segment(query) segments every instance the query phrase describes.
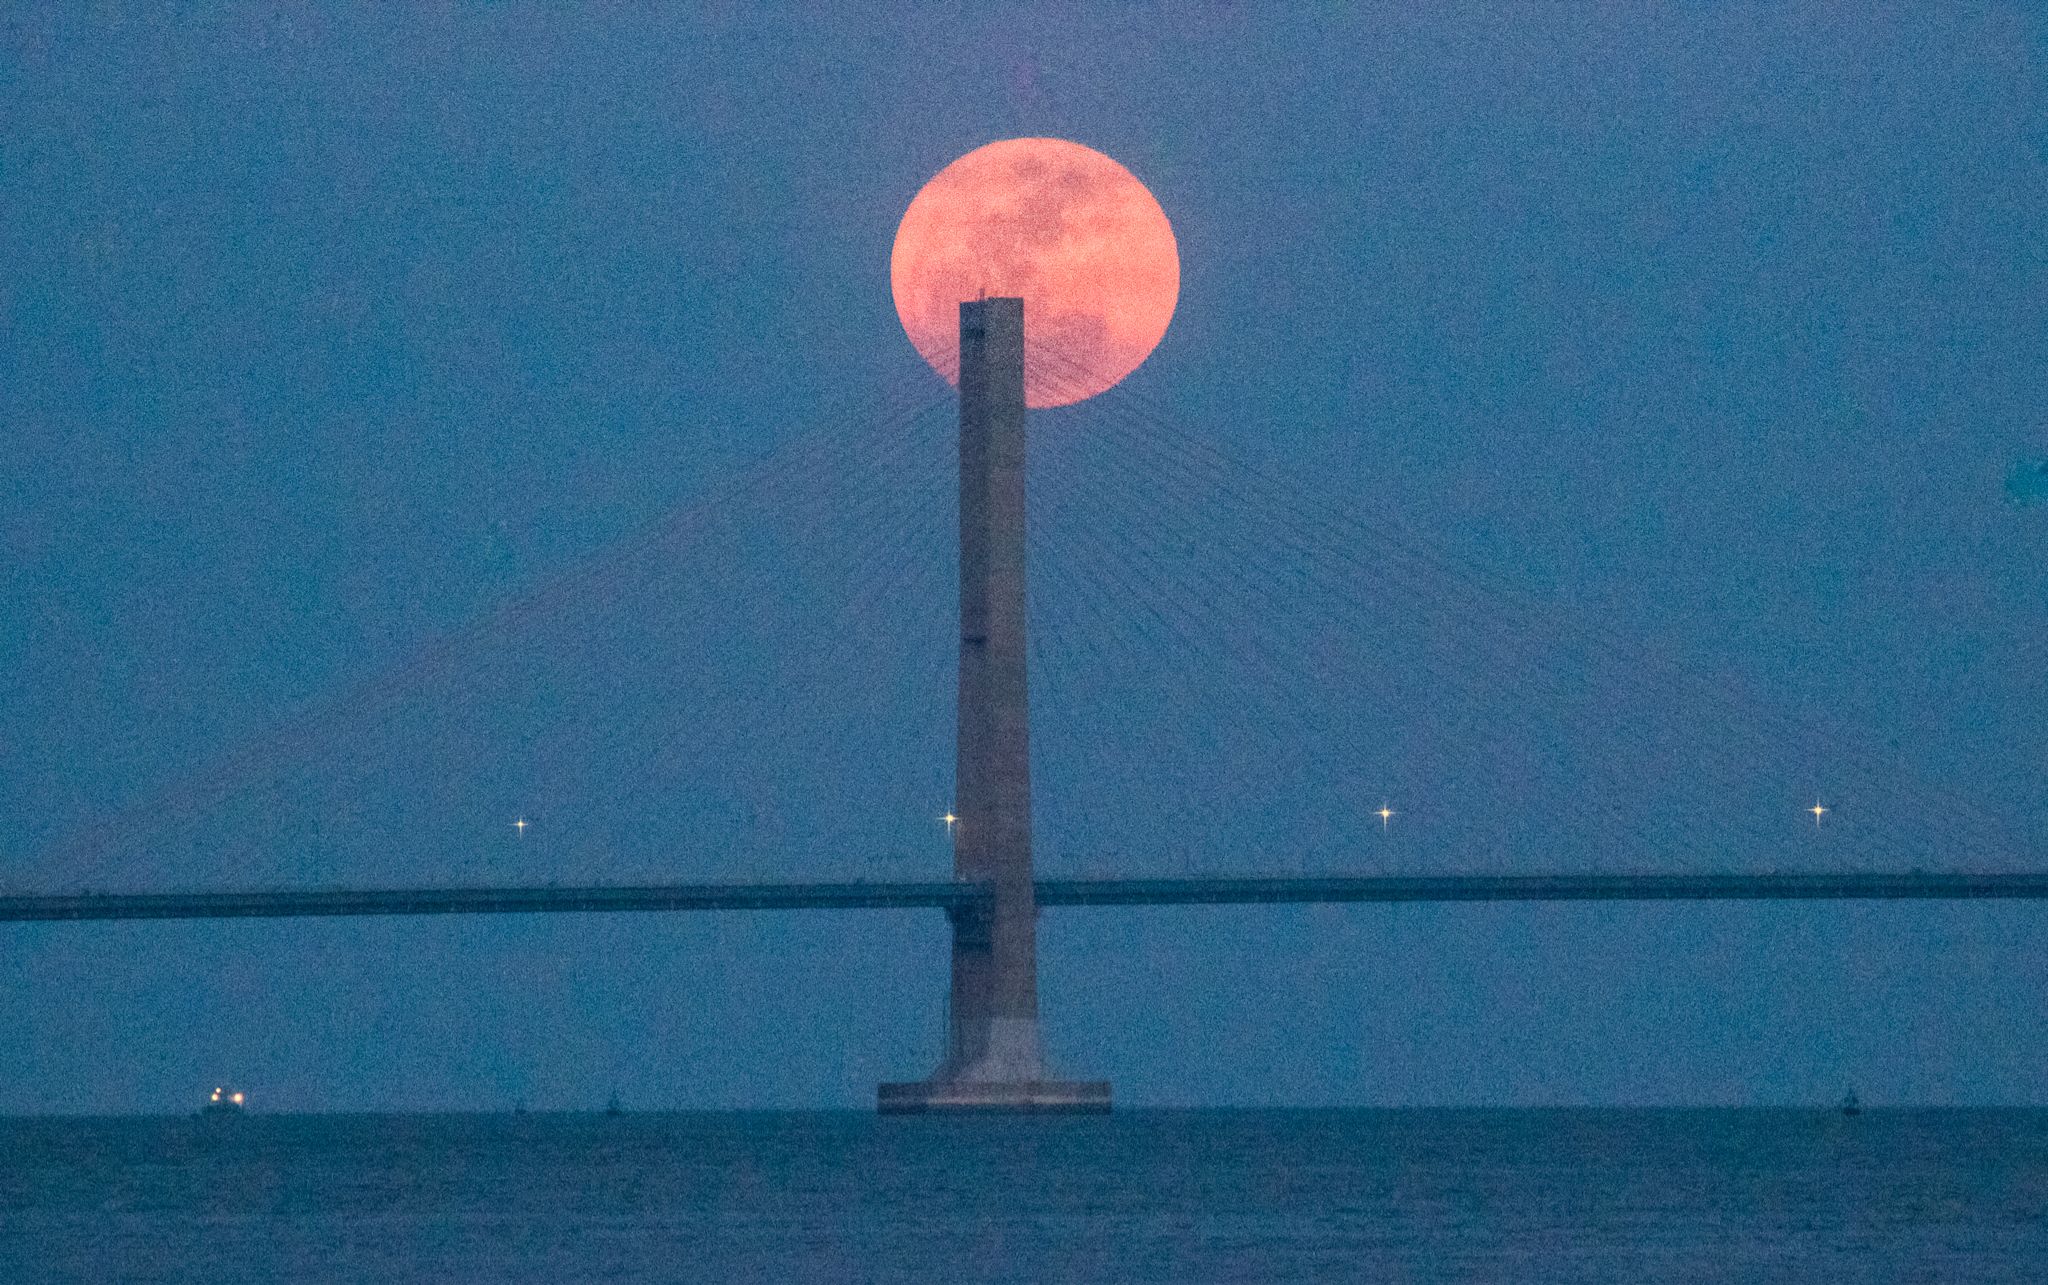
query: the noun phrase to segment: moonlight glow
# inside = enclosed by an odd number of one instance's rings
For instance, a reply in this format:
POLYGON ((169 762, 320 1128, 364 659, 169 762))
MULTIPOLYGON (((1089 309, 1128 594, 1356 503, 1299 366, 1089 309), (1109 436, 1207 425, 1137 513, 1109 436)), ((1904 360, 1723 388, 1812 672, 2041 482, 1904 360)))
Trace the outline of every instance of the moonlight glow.
POLYGON ((1019 296, 1025 300, 1027 402, 1034 408, 1068 404, 1105 391, 1142 363, 1164 335, 1178 299, 1178 248, 1164 212, 1146 187, 1113 159, 1079 144, 1051 138, 1021 138, 992 143, 960 157, 928 182, 905 210, 890 259, 893 298, 908 337, 927 362, 950 382, 957 382, 959 303, 982 297, 1019 296))

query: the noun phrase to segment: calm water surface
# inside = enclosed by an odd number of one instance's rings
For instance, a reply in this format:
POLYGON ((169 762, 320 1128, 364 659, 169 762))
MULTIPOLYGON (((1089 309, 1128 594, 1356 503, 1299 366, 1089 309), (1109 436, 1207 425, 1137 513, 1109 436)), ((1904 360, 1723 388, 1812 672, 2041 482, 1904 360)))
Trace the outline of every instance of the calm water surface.
POLYGON ((1815 1111, 1491 1111, 1124 1112, 1107 1118, 953 1121, 828 1114, 291 1117, 0 1120, 0 1281, 1009 1280, 1088 1281, 1384 1280, 1567 1281, 2048 1281, 2048 1111, 1870 1112, 1854 1120, 1815 1111))

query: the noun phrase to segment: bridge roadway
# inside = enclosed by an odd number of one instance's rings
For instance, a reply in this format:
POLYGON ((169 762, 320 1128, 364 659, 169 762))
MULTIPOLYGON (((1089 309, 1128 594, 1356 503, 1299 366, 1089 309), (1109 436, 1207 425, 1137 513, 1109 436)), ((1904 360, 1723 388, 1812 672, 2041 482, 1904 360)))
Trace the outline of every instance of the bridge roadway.
MULTIPOLYGON (((1317 903, 1522 901, 2048 899, 2048 873, 1841 873, 1728 875, 1601 875, 1291 876, 1047 879, 1036 882, 1040 906, 1134 906, 1317 903)), ((954 881, 902 881, 282 890, 0 895, 0 921, 262 918, 333 916, 908 908, 961 908, 990 897, 989 885, 954 881)))

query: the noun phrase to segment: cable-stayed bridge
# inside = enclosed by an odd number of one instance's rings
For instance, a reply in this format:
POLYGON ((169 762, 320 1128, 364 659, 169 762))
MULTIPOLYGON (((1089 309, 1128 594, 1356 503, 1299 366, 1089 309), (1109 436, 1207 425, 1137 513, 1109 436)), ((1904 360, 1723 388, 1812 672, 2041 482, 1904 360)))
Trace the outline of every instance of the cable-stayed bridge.
MULTIPOLYGON (((956 925, 953 1047, 936 1080, 1036 1084, 1035 992, 1002 999, 1005 919, 1028 924, 1039 906, 1470 900, 2042 898, 2048 884, 2020 819, 1922 779, 1905 755, 1541 598, 1498 574, 1437 553, 1376 507, 1270 462, 1234 456, 1172 409, 1128 388, 1034 419, 1023 456, 1021 382, 1015 397, 1014 509, 975 537, 969 477, 1003 472, 967 449, 970 424, 993 421, 923 384, 811 425, 752 466, 595 554, 316 699, 268 732, 149 773, 166 783, 147 798, 55 835, 0 888, 0 920, 903 907, 943 908, 956 925), (995 802, 962 799, 970 776, 1015 785, 1021 765, 968 768, 954 734, 999 723, 1029 660, 1023 880, 960 855, 995 802), (1015 599, 1015 675, 970 694, 969 657, 1001 632, 969 621, 970 584, 1015 599), (1003 1053, 1004 1023, 1028 1009, 1034 1030, 1003 1053), (1019 559, 1014 585, 986 567, 991 547, 1019 559)), ((1033 379, 1082 378, 1079 362, 1034 350, 1033 379)))

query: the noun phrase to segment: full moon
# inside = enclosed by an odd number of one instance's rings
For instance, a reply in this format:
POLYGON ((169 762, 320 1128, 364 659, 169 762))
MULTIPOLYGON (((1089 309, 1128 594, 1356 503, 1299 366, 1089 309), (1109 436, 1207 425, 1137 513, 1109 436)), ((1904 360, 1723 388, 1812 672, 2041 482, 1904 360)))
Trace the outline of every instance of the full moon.
POLYGON ((1114 386, 1145 360, 1166 332, 1178 298, 1179 260, 1173 231, 1157 200, 1129 171, 1106 155, 1076 143, 1052 138, 1018 138, 992 143, 961 156, 934 176, 912 200, 898 228, 891 258, 891 282, 896 308, 909 340, 938 374, 957 384, 959 304, 982 297, 1024 298, 1027 399, 1032 408, 1075 403, 1114 386))

